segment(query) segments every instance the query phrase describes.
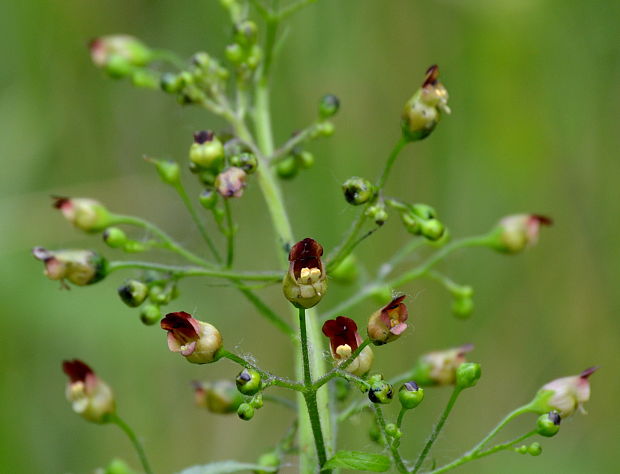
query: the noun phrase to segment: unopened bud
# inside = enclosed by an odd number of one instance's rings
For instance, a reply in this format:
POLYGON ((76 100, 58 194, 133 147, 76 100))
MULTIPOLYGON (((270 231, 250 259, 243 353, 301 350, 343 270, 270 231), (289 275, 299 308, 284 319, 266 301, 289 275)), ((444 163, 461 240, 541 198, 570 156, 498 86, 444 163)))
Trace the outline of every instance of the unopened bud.
POLYGON ((319 103, 319 117, 323 120, 330 118, 335 115, 338 111, 340 106, 340 102, 337 96, 330 94, 325 94, 321 99, 319 103))
MULTIPOLYGON (((281 457, 277 451, 271 451, 260 456, 257 462, 258 466, 273 468, 278 468, 281 463, 281 457)), ((263 470, 253 470, 254 474, 266 474, 269 472, 275 472, 271 468, 269 471, 263 470)))
POLYGON ((246 181, 247 175, 243 169, 235 167, 230 167, 218 175, 215 182, 215 186, 219 194, 224 198, 241 197, 246 186, 246 181))
POLYGON ((455 385, 461 389, 468 388, 475 386, 481 375, 481 366, 477 363, 465 362, 458 367, 456 371, 456 381, 455 385))
POLYGON ((195 401, 197 406, 205 408, 210 412, 216 414, 226 414, 235 413, 239 407, 244 401, 244 397, 238 392, 234 384, 226 379, 213 382, 193 382, 194 388, 195 401))
POLYGON ((299 166, 294 156, 289 156, 277 163, 276 168, 276 172, 279 177, 283 179, 291 179, 296 176, 299 170, 299 166))
POLYGON ((537 442, 533 442, 528 446, 527 451, 531 456, 538 456, 543 453, 542 452, 542 446, 537 442))
POLYGON ((131 73, 135 67, 142 67, 149 63, 153 57, 153 53, 146 45, 136 38, 128 35, 111 35, 102 37, 92 40, 89 46, 92 60, 95 65, 104 69, 113 77, 122 77, 131 73))
POLYGON ((156 324, 162 318, 160 307, 156 304, 150 303, 145 305, 141 308, 140 315, 140 319, 142 323, 148 326, 156 324))
POLYGON ((167 93, 174 94, 179 93, 185 87, 186 83, 182 75, 168 72, 161 75, 160 81, 160 87, 163 91, 167 93))
POLYGON ((247 395, 254 395, 260 391, 261 387, 261 377, 259 373, 255 370, 246 368, 242 370, 236 378, 236 384, 237 388, 242 394, 247 395))
POLYGON ((247 46, 256 43, 257 39, 258 27, 252 20, 246 20, 239 23, 234 26, 234 35, 235 41, 242 45, 247 46))
POLYGON ((448 97, 447 91, 443 85, 438 80, 439 71, 437 66, 433 65, 427 70, 425 80, 422 85, 405 105, 402 115, 402 131, 404 138, 410 141, 420 140, 426 138, 435 128, 441 117, 442 113, 450 113, 450 109, 447 105, 448 97))
POLYGON ((545 413, 556 410, 563 419, 573 414, 578 409, 584 413, 583 404, 589 400, 590 396, 590 387, 589 378, 597 369, 597 367, 592 367, 585 370, 579 375, 560 378, 548 383, 541 388, 536 395, 530 406, 533 410, 539 413, 545 413))
POLYGON ((238 65, 242 63, 245 57, 245 53, 241 45, 237 43, 233 43, 226 46, 225 51, 226 58, 234 65, 238 65))
POLYGON ((310 151, 304 150, 295 155, 297 160, 300 168, 308 169, 314 166, 315 160, 314 156, 310 151))
POLYGON ((456 377, 457 368, 461 366, 466 360, 465 358, 467 353, 473 350, 473 345, 469 344, 447 350, 430 352, 421 356, 412 371, 412 376, 416 381, 416 383, 422 386, 445 385, 452 385, 456 383, 456 377))
POLYGON ((333 135, 335 131, 335 127, 333 123, 329 121, 319 122, 315 127, 314 130, 310 138, 325 137, 329 137, 333 135))
MULTIPOLYGON (((127 463, 120 459, 113 459, 105 468, 102 474, 138 474, 137 472, 130 468, 127 463)), ((97 471, 98 474, 102 471, 97 471)))
POLYGON ((472 314, 474 310, 474 302, 471 296, 455 296, 452 305, 452 312, 457 318, 461 319, 465 319, 469 318, 472 314))
POLYGON ((376 192, 376 188, 369 180, 359 177, 352 177, 345 181, 342 186, 345 199, 349 204, 356 205, 364 204, 374 199, 376 192))
POLYGON ((392 387, 389 383, 382 381, 376 381, 371 384, 368 394, 368 397, 370 401, 376 404, 386 404, 390 403, 393 397, 393 391, 392 387))
POLYGON ((560 414, 556 411, 552 411, 542 415, 537 419, 537 433, 542 436, 547 437, 553 437, 558 433, 560 429, 561 419, 560 414))
POLYGON ((190 161, 201 168, 208 170, 215 173, 219 172, 224 162, 225 152, 224 147, 220 141, 212 131, 201 131, 194 133, 194 142, 190 148, 190 161))
POLYGON ((385 426, 386 433, 387 435, 395 439, 400 439, 402 435, 401 430, 394 423, 390 423, 385 426))
POLYGON ((34 247, 33 252, 34 257, 45 264, 45 269, 44 273, 49 279, 63 281, 65 279, 78 286, 90 285, 103 279, 107 274, 107 260, 94 252, 86 250, 66 250, 50 251, 40 247, 34 247))
POLYGON ((252 398, 249 403, 253 408, 257 409, 261 409, 264 405, 264 401, 263 396, 261 393, 256 393, 252 398))
POLYGON ((157 171, 162 181, 166 183, 174 186, 180 184, 180 169, 179 164, 171 160, 165 160, 146 157, 145 156, 145 160, 155 165, 157 171))
POLYGON ((135 279, 131 279, 126 281, 123 285, 118 288, 118 293, 122 301, 129 307, 138 307, 144 302, 148 294, 148 286, 143 282, 135 279))
POLYGON ((218 193, 211 189, 205 189, 199 196, 199 200, 201 204, 204 208, 209 210, 213 209, 216 205, 218 201, 218 193))
POLYGON ((436 241, 440 239, 444 234, 445 230, 445 226, 439 220, 435 219, 430 219, 428 220, 422 220, 420 223, 420 231, 421 235, 432 241, 436 241))
POLYGON ((237 408, 237 413, 240 419, 247 421, 251 420, 254 416, 254 412, 255 412, 254 408, 248 403, 243 403, 237 408))
POLYGON ((63 215, 68 221, 81 230, 88 232, 99 232, 103 230, 114 222, 113 216, 102 204, 95 200, 86 198, 77 198, 55 197, 53 206, 61 211, 63 215))
POLYGON ((398 394, 399 398, 402 408, 407 410, 412 409, 418 406, 422 401, 424 397, 424 392, 423 388, 419 387, 414 381, 409 381, 402 385, 400 389, 398 394))
POLYGON ((117 227, 108 227, 103 233, 103 240, 109 247, 114 248, 120 248, 124 247, 128 240, 126 233, 121 229, 117 227))
POLYGON ((248 174, 253 174, 256 170, 258 166, 258 160, 256 156, 252 153, 247 152, 243 152, 230 158, 230 163, 232 166, 240 168, 248 174))

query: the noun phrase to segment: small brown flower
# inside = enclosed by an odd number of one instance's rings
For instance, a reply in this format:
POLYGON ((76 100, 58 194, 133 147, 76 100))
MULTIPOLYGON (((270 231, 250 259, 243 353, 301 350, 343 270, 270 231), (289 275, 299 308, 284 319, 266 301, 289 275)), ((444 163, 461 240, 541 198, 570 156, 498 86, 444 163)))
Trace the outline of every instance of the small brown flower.
POLYGON ((406 296, 402 295, 393 299, 391 302, 371 315, 368 323, 367 332, 370 339, 375 345, 379 345, 387 343, 397 339, 407 328, 408 311, 406 306, 403 302, 406 296))
POLYGON ((161 321, 161 328, 168 332, 167 340, 170 351, 179 353, 185 357, 189 362, 199 364, 214 362, 216 353, 222 346, 222 337, 218 330, 210 324, 198 320, 192 317, 189 313, 183 312, 168 313, 161 321))
POLYGON ((215 186, 219 194, 224 198, 241 197, 247 184, 246 181, 247 174, 243 169, 236 167, 230 167, 218 175, 216 179, 215 186))
POLYGON ((283 284, 283 291, 286 298, 296 306, 306 308, 314 307, 323 297, 327 290, 327 282, 325 272, 321 258, 323 254, 323 248, 318 242, 311 238, 307 238, 296 243, 291 249, 289 253, 289 269, 285 277, 283 284))
POLYGON ((115 403, 111 389, 100 379, 95 374, 90 367, 78 359, 70 361, 64 361, 62 365, 63 371, 69 378, 69 382, 67 386, 66 393, 67 398, 72 404, 73 411, 90 421, 98 423, 102 423, 106 421, 106 415, 114 413, 115 409, 115 403))
MULTIPOLYGON (((330 339, 330 351, 333 358, 338 363, 349 358, 362 342, 358 332, 356 323, 352 320, 344 316, 340 316, 335 319, 326 321, 322 328, 323 333, 330 339)), ((374 355, 371 348, 367 346, 361 352, 355 359, 346 369, 349 372, 360 376, 365 375, 369 371, 373 361, 374 355)))

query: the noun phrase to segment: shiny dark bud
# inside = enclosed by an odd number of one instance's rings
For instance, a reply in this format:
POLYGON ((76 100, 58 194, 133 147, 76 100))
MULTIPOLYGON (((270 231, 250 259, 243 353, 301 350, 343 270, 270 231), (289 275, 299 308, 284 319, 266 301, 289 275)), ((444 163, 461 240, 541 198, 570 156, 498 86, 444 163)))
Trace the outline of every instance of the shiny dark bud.
POLYGON ((393 397, 393 390, 391 385, 383 381, 377 381, 372 383, 368 393, 368 397, 370 401, 376 404, 386 404, 390 403, 393 397))
POLYGON ((424 397, 424 390, 420 387, 413 381, 404 383, 399 390, 399 400, 403 409, 412 409, 418 406, 422 401, 424 397))
POLYGON ((537 419, 537 433, 542 436, 547 437, 551 437, 556 435, 560 431, 561 417, 557 411, 552 411, 542 415, 537 419))
POLYGON ((325 94, 321 99, 319 105, 319 117, 324 120, 329 118, 335 115, 338 111, 340 106, 340 102, 337 96, 330 94, 325 94))
POLYGON ((129 307, 138 307, 143 303, 148 295, 148 286, 141 281, 132 279, 126 281, 124 285, 120 286, 117 291, 122 301, 129 307))
POLYGON ((349 204, 356 205, 364 204, 374 199, 377 191, 375 186, 369 180, 359 177, 352 177, 345 181, 342 186, 345 199, 349 204))
POLYGON ((252 369, 243 369, 236 378, 236 384, 237 388, 242 394, 249 395, 254 395, 260 391, 261 387, 261 378, 260 374, 256 371, 252 369))
POLYGON ((254 408, 248 403, 243 403, 237 408, 237 413, 240 419, 247 421, 251 420, 254 416, 254 408))

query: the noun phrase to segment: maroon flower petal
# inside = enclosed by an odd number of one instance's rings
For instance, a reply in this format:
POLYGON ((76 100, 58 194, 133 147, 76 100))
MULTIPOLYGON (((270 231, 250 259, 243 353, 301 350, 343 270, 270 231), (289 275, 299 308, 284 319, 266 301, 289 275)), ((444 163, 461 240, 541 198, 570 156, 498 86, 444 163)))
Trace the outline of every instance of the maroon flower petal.
POLYGON ((178 312, 169 313, 160 321, 161 328, 174 334, 175 338, 181 338, 185 341, 186 340, 198 339, 199 335, 198 331, 199 327, 192 316, 188 313, 182 311, 178 312))
POLYGON ((389 327, 391 319, 396 319, 401 323, 405 322, 408 318, 408 311, 406 306, 403 302, 407 295, 402 295, 395 298, 392 301, 382 308, 382 319, 389 327), (395 311, 397 313, 397 317, 392 316, 395 311))
POLYGON ((329 338, 332 351, 335 354, 338 347, 346 344, 350 346, 352 351, 354 351, 358 348, 360 336, 357 333, 357 324, 351 319, 343 316, 339 316, 334 320, 329 320, 325 322, 322 328, 323 333, 329 338))
POLYGON ((549 226, 553 225, 553 221, 550 217, 541 215, 534 214, 529 217, 542 225, 549 226))
POLYGON ((580 377, 580 378, 585 379, 589 378, 593 373, 599 369, 599 366, 595 366, 588 368, 581 372, 580 377))
POLYGON ((302 268, 317 268, 322 271, 322 263, 320 258, 323 254, 323 247, 318 242, 311 238, 306 238, 294 244, 289 253, 289 261, 293 263, 293 270, 295 278, 299 278, 300 274, 302 268))
POLYGON ((88 375, 94 375, 94 373, 90 367, 86 364, 78 359, 76 359, 69 361, 63 361, 62 367, 63 371, 69 378, 71 383, 80 382, 85 383, 88 375))
POLYGON ((439 74, 439 69, 437 65, 431 65, 427 70, 425 79, 421 87, 425 87, 429 85, 436 85, 439 74))

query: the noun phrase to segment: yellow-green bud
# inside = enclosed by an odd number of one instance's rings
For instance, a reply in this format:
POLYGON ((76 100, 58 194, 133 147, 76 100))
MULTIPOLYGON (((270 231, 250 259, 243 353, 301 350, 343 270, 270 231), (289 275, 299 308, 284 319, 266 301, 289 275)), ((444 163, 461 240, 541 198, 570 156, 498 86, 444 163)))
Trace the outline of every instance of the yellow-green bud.
POLYGON ((113 459, 106 467, 103 472, 103 474, 137 474, 137 472, 130 468, 129 465, 120 459, 113 459))
POLYGON ((283 179, 291 179, 296 176, 299 170, 299 166, 294 156, 288 156, 282 160, 277 163, 276 168, 276 172, 279 177, 283 179))
POLYGON ((389 404, 393 397, 393 391, 392 386, 388 383, 382 380, 372 382, 370 388, 368 392, 368 397, 371 402, 377 404, 389 404))
POLYGON ((399 398, 402 408, 407 410, 412 409, 418 406, 422 401, 424 397, 424 389, 418 386, 415 381, 409 381, 402 385, 400 389, 398 394, 399 398))
POLYGON ((257 24, 250 20, 245 20, 235 25, 234 30, 234 38, 236 42, 244 46, 248 46, 256 43, 257 39, 258 29, 257 24))
POLYGON ((437 241, 444 235, 445 229, 444 225, 437 219, 421 220, 420 223, 420 232, 423 236, 432 241, 437 241))
POLYGON ((161 318, 161 312, 160 307, 156 304, 149 303, 143 306, 140 311, 140 319, 142 323, 149 326, 157 323, 161 318))
POLYGON ((195 393, 195 401, 197 406, 205 408, 211 413, 220 414, 228 414, 235 413, 240 405, 244 402, 244 398, 237 390, 234 384, 228 380, 221 380, 213 382, 193 382, 195 393))
POLYGON ((237 65, 241 64, 244 61, 245 53, 241 45, 237 43, 233 43, 226 46, 225 53, 226 57, 232 64, 237 65))
POLYGON ((145 160, 155 165, 157 171, 162 181, 166 183, 174 186, 180 184, 180 169, 179 164, 171 160, 164 160, 147 157, 145 157, 145 160))
POLYGON ((218 201, 219 194, 211 189, 205 189, 199 196, 199 200, 201 204, 204 208, 209 210, 213 209, 216 205, 218 201))
POLYGON ((402 435, 401 430, 394 423, 390 423, 385 426, 386 433, 387 435, 395 439, 400 439, 402 435))
POLYGON ((253 408, 258 409, 262 408, 264 406, 264 402, 263 397, 261 393, 256 393, 252 398, 249 403, 253 408))
POLYGON ((34 257, 45 264, 44 274, 51 280, 58 280, 62 281, 67 280, 78 286, 90 285, 103 279, 107 274, 107 260, 95 252, 86 250, 66 250, 50 251, 40 247, 34 247, 33 252, 34 257))
POLYGON ((560 414, 556 411, 552 411, 542 415, 537 419, 537 433, 542 436, 547 437, 553 437, 558 433, 560 429, 561 419, 560 414))
POLYGON ((160 87, 163 91, 167 93, 174 94, 180 92, 186 84, 183 77, 179 74, 167 72, 162 75, 160 79, 160 87))
POLYGON ((190 161, 201 168, 215 173, 219 172, 224 163, 225 152, 224 147, 220 141, 212 131, 202 131, 194 133, 194 142, 190 148, 190 161))
POLYGON ((237 412, 239 418, 245 421, 248 421, 252 419, 254 415, 254 408, 248 403, 243 403, 238 407, 237 412))
POLYGON ((345 199, 349 204, 356 205, 362 205, 374 199, 377 191, 375 186, 369 180, 359 177, 351 177, 343 183, 342 188, 345 199))
POLYGON ((106 244, 112 248, 120 248, 124 247, 128 240, 127 236, 123 230, 117 227, 108 227, 103 233, 103 239, 106 244))
POLYGON ((129 307, 139 307, 145 300, 149 292, 148 286, 143 282, 135 279, 131 279, 126 281, 123 285, 118 288, 118 293, 122 301, 129 307))
MULTIPOLYGON (((273 451, 264 454, 259 457, 257 464, 260 466, 272 468, 278 468, 281 463, 281 457, 277 451, 273 451)), ((277 472, 270 469, 269 471, 263 470, 253 470, 254 474, 266 474, 270 472, 277 472)))
POLYGON ((55 197, 53 206, 61 211, 63 215, 68 221, 81 230, 88 232, 100 232, 110 225, 114 223, 114 219, 110 212, 102 204, 95 200, 86 198, 75 198, 55 197))
POLYGON ((475 386, 481 375, 481 366, 477 363, 465 362, 458 367, 456 371, 456 386, 460 388, 469 388, 475 386))
POLYGON ((249 174, 253 174, 256 170, 258 166, 258 160, 256 156, 252 153, 247 152, 243 152, 230 158, 230 164, 235 167, 243 169, 245 173, 249 174))
POLYGON ((259 373, 255 370, 246 368, 241 371, 236 378, 236 384, 237 388, 242 394, 247 395, 254 395, 260 391, 261 387, 261 377, 259 373))
POLYGON ((150 62, 153 58, 153 53, 146 45, 136 38, 128 35, 111 35, 94 39, 90 44, 89 47, 92 60, 95 65, 104 69, 113 77, 122 77, 131 73, 135 68, 144 66, 150 62))
POLYGON ((538 456, 543 453, 542 452, 542 446, 537 442, 533 442, 528 446, 527 451, 531 456, 538 456))
POLYGON ((314 165, 315 161, 314 155, 310 152, 305 150, 297 154, 296 157, 297 160, 300 168, 308 169, 312 167, 314 165))

